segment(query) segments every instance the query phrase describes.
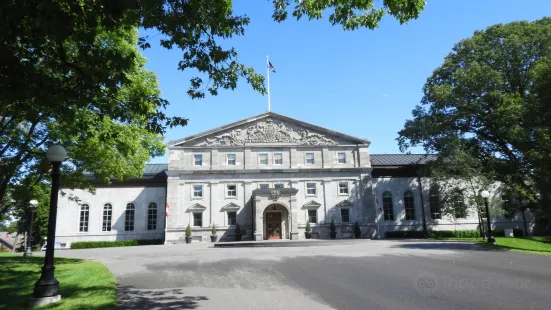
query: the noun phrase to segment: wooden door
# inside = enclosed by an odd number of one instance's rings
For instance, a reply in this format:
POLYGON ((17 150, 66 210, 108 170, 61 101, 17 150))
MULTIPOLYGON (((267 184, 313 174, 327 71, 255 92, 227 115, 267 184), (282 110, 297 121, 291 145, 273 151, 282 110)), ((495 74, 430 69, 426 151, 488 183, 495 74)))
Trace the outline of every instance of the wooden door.
POLYGON ((267 238, 268 239, 281 239, 282 232, 281 231, 281 213, 279 212, 268 212, 266 215, 267 238))

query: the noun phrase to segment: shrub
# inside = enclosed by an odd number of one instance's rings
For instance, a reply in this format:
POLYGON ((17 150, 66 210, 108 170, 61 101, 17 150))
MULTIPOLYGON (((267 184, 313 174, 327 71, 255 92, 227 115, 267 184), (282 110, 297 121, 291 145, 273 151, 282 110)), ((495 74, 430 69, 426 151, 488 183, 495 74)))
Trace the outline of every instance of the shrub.
POLYGON ((192 233, 190 225, 188 224, 185 231, 185 237, 191 237, 192 235, 192 233))
POLYGON ((215 236, 217 231, 216 230, 215 224, 213 223, 211 231, 211 235, 214 236, 215 236))
POLYGON ((72 249, 83 249, 93 248, 116 247, 132 246, 149 245, 154 245, 163 244, 163 239, 148 239, 146 240, 128 240, 106 241, 92 241, 74 242, 70 245, 72 249))
POLYGON ((311 232, 311 228, 310 223, 308 220, 306 226, 305 231, 306 233, 310 233, 311 232))
POLYGON ((435 239, 442 238, 481 238, 479 230, 452 230, 434 231, 430 230, 432 231, 428 231, 428 234, 429 238, 437 238, 435 239))
POLYGON ((354 225, 354 232, 355 238, 360 238, 361 236, 361 229, 358 221, 356 221, 354 225))
POLYGON ((388 231, 390 232, 385 232, 385 237, 388 238, 423 238, 424 236, 423 231, 388 231))
POLYGON ((336 227, 333 219, 332 218, 330 225, 330 232, 334 233, 335 231, 336 233, 336 227))

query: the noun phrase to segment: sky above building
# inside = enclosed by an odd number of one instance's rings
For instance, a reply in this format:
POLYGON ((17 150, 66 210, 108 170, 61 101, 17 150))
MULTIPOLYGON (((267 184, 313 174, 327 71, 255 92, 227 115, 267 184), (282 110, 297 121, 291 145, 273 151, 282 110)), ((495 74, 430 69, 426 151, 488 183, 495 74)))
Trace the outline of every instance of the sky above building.
MULTIPOLYGON (((429 1, 419 18, 401 26, 391 15, 384 18, 378 29, 349 31, 330 24, 327 19, 314 21, 288 19, 282 23, 275 23, 271 17, 273 9, 271 1, 235 0, 234 13, 249 15, 251 22, 244 35, 224 42, 224 46, 234 46, 239 53, 239 60, 259 73, 266 74, 266 54, 276 69, 270 79, 272 111, 357 137, 371 140, 371 153, 398 153, 397 134, 422 98, 422 88, 429 75, 441 64, 456 42, 472 36, 475 30, 482 30, 494 24, 523 20, 533 21, 551 13, 551 1, 547 0, 437 0, 429 1)), ((182 54, 180 50, 167 50, 157 45, 158 36, 151 41, 153 47, 142 52, 149 60, 146 67, 157 74, 163 98, 171 102, 167 114, 189 118, 189 126, 168 129, 164 141, 174 140, 266 112, 268 98, 256 92, 244 81, 240 81, 235 91, 220 91, 219 96, 196 100, 190 99, 186 93, 190 80, 197 72, 176 70, 182 54)), ((151 163, 161 163, 169 161, 166 156, 152 159, 151 163)), ((157 35, 156 31, 141 32, 151 36, 157 35)), ((422 153, 423 149, 417 148, 411 152, 422 153)))

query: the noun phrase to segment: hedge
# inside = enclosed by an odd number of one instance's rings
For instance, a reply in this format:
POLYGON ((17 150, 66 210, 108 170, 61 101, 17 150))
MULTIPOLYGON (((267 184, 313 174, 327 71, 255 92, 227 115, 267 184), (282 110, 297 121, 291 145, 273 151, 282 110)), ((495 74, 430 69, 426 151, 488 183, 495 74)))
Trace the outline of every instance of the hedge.
MULTIPOLYGON (((478 230, 459 230, 455 231, 447 230, 438 231, 428 230, 428 237, 437 239, 440 238, 480 238, 480 234, 478 230)), ((386 232, 385 235, 386 238, 424 238, 424 234, 423 231, 393 231, 391 232, 386 232)))
POLYGON ((93 248, 116 247, 134 246, 147 245, 153 245, 162 244, 165 242, 161 239, 149 239, 145 240, 128 240, 106 241, 95 241, 73 242, 71 245, 71 249, 83 249, 93 248))
POLYGON ((390 232, 385 232, 385 237, 388 238, 424 238, 424 236, 423 231, 388 231, 390 232))

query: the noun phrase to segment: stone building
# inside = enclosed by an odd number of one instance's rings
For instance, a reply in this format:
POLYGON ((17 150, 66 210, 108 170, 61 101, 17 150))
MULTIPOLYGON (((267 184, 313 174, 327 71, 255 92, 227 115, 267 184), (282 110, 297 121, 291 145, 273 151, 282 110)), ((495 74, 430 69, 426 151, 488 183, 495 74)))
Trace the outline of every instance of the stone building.
MULTIPOLYGON (((479 216, 473 209, 454 220, 441 215, 438 206, 438 193, 430 187, 430 180, 417 175, 418 167, 432 159, 432 155, 370 155, 368 141, 271 112, 262 114, 182 139, 169 142, 169 164, 147 165, 143 177, 119 184, 107 185, 97 184, 96 195, 80 190, 70 191, 70 195, 60 196, 56 237, 61 246, 69 246, 71 242, 90 240, 164 239, 168 242, 181 242, 187 225, 191 225, 194 241, 208 241, 212 224, 216 225, 219 239, 223 241, 235 239, 236 223, 240 226, 243 240, 288 239, 303 239, 307 221, 312 225, 313 238, 329 238, 329 224, 333 219, 337 228, 337 238, 353 238, 353 226, 356 221, 360 224, 363 237, 370 238, 395 230, 421 230, 423 214, 430 229, 477 229, 479 216), (72 195, 79 197, 79 203, 67 198, 72 195)), ((496 216, 495 223, 503 227, 522 228, 522 221, 518 213, 512 218, 502 219, 496 216)))

